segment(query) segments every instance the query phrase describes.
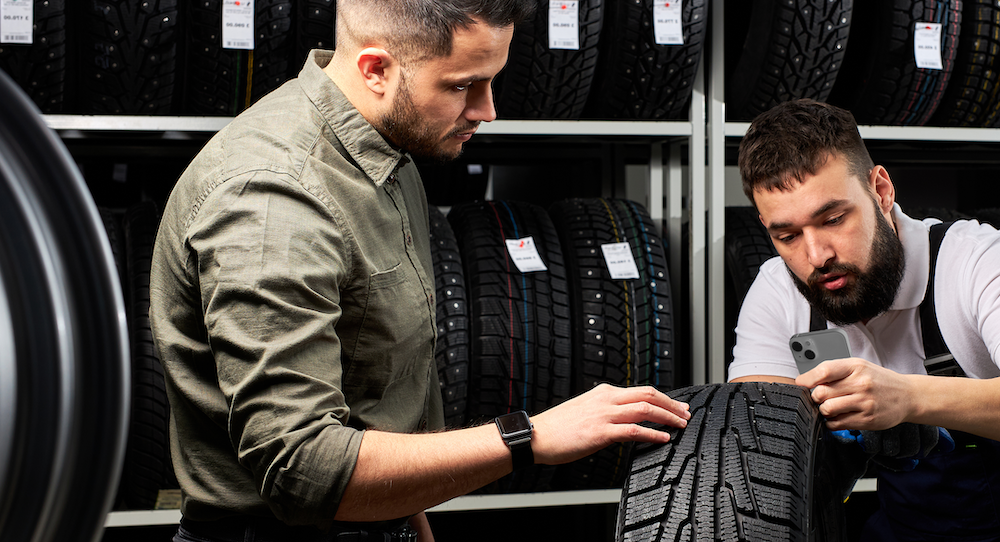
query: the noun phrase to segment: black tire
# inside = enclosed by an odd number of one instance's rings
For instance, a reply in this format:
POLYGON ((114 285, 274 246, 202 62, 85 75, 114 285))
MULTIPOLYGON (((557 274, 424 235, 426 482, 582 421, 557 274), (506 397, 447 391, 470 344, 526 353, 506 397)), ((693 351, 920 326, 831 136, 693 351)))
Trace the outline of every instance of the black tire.
POLYGON ((732 352, 736 341, 735 330, 742 304, 748 290, 755 279, 762 264, 778 254, 766 230, 759 219, 759 215, 754 207, 726 207, 725 212, 725 262, 728 279, 725 285, 725 328, 727 329, 725 346, 727 368, 732 359, 732 352))
POLYGON ((186 114, 204 115, 235 116, 294 75, 302 64, 297 57, 293 29, 293 13, 291 0, 258 0, 255 6, 255 50, 224 49, 221 41, 222 15, 222 0, 200 0, 186 3, 188 26, 184 110, 186 114))
POLYGON ((758 211, 753 207, 726 207, 725 212, 725 229, 726 267, 736 293, 739 307, 750 286, 755 279, 761 265, 778 254, 766 230, 760 221, 758 211))
POLYGON ((986 118, 995 117, 1000 109, 1000 45, 1000 35, 996 34, 1000 26, 1000 8, 994 0, 962 0, 962 23, 954 67, 941 103, 930 122, 931 125, 973 127, 990 126, 986 118))
POLYGON ((87 0, 79 18, 80 84, 79 107, 84 113, 103 114, 164 115, 173 113, 175 88, 178 69, 178 51, 179 34, 177 27, 178 15, 177 0, 87 0))
POLYGON ((590 94, 585 115, 594 118, 621 118, 659 120, 687 119, 693 85, 704 45, 708 15, 708 6, 706 0, 689 0, 683 4, 683 45, 659 45, 655 42, 653 30, 653 0, 643 0, 638 2, 615 1, 608 4, 604 17, 603 28, 599 47, 600 51, 594 86, 590 94))
POLYGON ((942 102, 945 89, 955 63, 961 22, 960 0, 889 0, 881 2, 859 2, 855 4, 854 21, 850 36, 851 45, 833 91, 828 102, 851 110, 859 124, 918 126, 926 124, 942 102), (914 29, 917 22, 941 23, 943 36, 942 53, 943 70, 917 68, 914 56, 914 29))
POLYGON ((555 119, 575 119, 582 116, 592 84, 598 60, 598 49, 603 19, 603 0, 579 0, 579 50, 548 49, 548 2, 540 0, 533 19, 517 26, 510 49, 508 64, 496 81, 495 99, 498 115, 502 118, 555 119))
MULTIPOLYGON (((644 208, 632 201, 596 199, 566 199, 551 206, 550 213, 564 249, 570 283, 573 324, 573 394, 582 393, 601 383, 609 383, 621 386, 652 385, 664 391, 674 388, 674 333, 670 280, 662 241, 644 208), (612 279, 603 255, 602 244, 629 242, 640 278, 633 280, 612 279)), ((557 476, 556 487, 560 489, 576 489, 620 487, 626 474, 627 446, 616 444, 586 458, 562 467, 557 476)))
POLYGON ((336 0, 297 0, 295 17, 296 29, 296 68, 302 67, 310 50, 315 49, 333 50, 335 45, 336 0))
POLYGON ((43 121, 39 110, 5 73, 0 73, 0 224, 0 460, 0 541, 93 541, 99 538, 112 503, 121 468, 127 428, 129 383, 127 333, 121 315, 125 312, 115 266, 99 213, 87 187, 65 147, 43 121))
POLYGON ((166 396, 164 371, 154 344, 148 312, 150 301, 149 282, 152 251, 159 218, 157 206, 149 201, 129 208, 123 219, 126 272, 125 288, 126 310, 131 345, 132 397, 130 427, 118 501, 127 509, 153 509, 160 489, 172 489, 177 487, 169 453, 169 404, 166 396))
POLYGON ((831 482, 822 449, 822 420, 806 389, 790 385, 763 383, 700 385, 673 391, 671 397, 690 403, 692 416, 685 430, 669 429, 671 442, 661 446, 639 445, 635 448, 619 509, 616 536, 617 541, 699 541, 703 540, 824 542, 844 539, 843 504, 830 490, 837 485, 831 482))
MULTIPOLYGON (((535 205, 511 201, 463 203, 451 209, 448 218, 458 239, 471 302, 472 348, 468 402, 468 417, 471 422, 482 422, 508 412, 523 410, 532 415, 566 400, 570 394, 570 313, 568 287, 562 253, 557 234, 546 211, 535 205), (522 239, 529 236, 533 238, 538 251, 548 270, 521 274, 508 255, 505 239, 522 239)), ((486 491, 536 491, 548 489, 554 468, 537 465, 504 478, 486 491)))
POLYGON ((446 424, 451 427, 460 427, 465 424, 469 379, 470 339, 471 334, 466 293, 466 284, 457 240, 445 216, 437 206, 429 205, 429 212, 431 253, 435 276, 437 340, 435 353, 444 406, 446 424))
POLYGON ((848 48, 848 37, 856 4, 853 0, 756 0, 752 2, 727 2, 725 7, 726 63, 726 107, 729 120, 748 120, 782 102, 798 98, 811 98, 824 102, 833 88, 848 48))
POLYGON ((0 68, 8 74, 30 97, 43 113, 60 113, 64 111, 68 94, 67 83, 67 63, 68 45, 67 41, 65 0, 33 0, 34 29, 32 45, 0 44, 0 68))

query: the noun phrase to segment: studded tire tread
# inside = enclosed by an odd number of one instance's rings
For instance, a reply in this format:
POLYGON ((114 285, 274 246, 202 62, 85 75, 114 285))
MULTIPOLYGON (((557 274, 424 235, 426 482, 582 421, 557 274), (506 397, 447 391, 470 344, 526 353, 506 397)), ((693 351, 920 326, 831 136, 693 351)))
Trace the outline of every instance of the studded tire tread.
POLYGON ((708 384, 675 390, 670 396, 690 404, 692 416, 686 429, 669 429, 672 441, 662 446, 636 445, 619 509, 616 537, 617 542, 687 542, 717 540, 733 542, 770 541, 820 542, 842 540, 843 530, 842 504, 825 490, 832 485, 825 482, 820 438, 823 420, 804 387, 768 383, 708 384))

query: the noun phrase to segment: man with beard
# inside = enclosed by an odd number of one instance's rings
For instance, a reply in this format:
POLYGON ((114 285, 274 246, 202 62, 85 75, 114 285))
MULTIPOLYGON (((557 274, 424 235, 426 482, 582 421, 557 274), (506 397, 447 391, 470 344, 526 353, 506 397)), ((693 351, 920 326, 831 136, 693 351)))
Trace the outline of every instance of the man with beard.
POLYGON ((153 335, 164 366, 171 409, 171 453, 183 497, 178 541, 432 540, 423 510, 497 480, 519 466, 570 462, 620 441, 666 442, 670 435, 638 422, 685 426, 688 407, 649 387, 620 388, 603 385, 535 416, 514 413, 477 427, 441 432, 444 417, 434 356, 435 309, 426 197, 410 154, 443 160, 456 158, 479 124, 496 118, 490 84, 506 62, 514 24, 530 15, 536 0, 342 0, 337 3, 337 52, 313 51, 299 75, 237 117, 208 142, 179 179, 166 204, 154 248, 150 286, 153 335))
POLYGON ((930 229, 938 220, 917 221, 907 216, 895 202, 895 188, 885 168, 872 163, 850 112, 808 99, 784 103, 756 118, 741 143, 739 166, 745 192, 755 206, 780 257, 764 262, 742 306, 736 330, 737 340, 729 373, 731 381, 775 381, 808 387, 829 429, 843 441, 862 435, 861 447, 882 439, 922 435, 923 452, 913 462, 878 456, 880 509, 866 526, 864 540, 1000 540, 1000 507, 992 495, 1000 495, 1000 434, 1000 370, 1000 233, 974 221, 958 221, 948 227, 938 248, 932 249, 930 229), (815 328, 817 319, 823 328, 834 325, 846 331, 854 358, 828 361, 800 375, 787 344, 791 335, 815 328), (928 376, 922 326, 932 327, 934 322, 919 311, 929 285, 934 286, 928 300, 946 345, 966 378, 928 376), (958 447, 949 453, 938 450, 924 456, 939 433, 932 426, 948 428, 958 447), (931 426, 931 432, 912 429, 931 426))

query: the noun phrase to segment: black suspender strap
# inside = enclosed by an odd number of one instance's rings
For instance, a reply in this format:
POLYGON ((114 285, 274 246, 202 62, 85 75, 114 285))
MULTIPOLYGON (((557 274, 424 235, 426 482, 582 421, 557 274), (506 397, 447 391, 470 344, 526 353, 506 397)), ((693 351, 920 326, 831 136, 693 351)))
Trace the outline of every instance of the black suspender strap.
MULTIPOLYGON (((925 357, 924 364, 928 374, 938 376, 954 376, 965 377, 965 373, 957 363, 947 346, 940 331, 935 309, 934 296, 934 285, 936 270, 936 265, 941 244, 947 230, 954 222, 946 222, 931 226, 929 233, 930 249, 930 261, 928 283, 924 298, 919 307, 919 314, 925 357)), ((810 325, 810 331, 817 331, 828 328, 828 323, 815 307, 811 306, 810 325)))
POLYGON ((945 343, 937 320, 934 300, 936 267, 940 247, 947 230, 955 222, 946 222, 932 225, 929 230, 930 252, 930 261, 928 282, 924 298, 919 307, 922 336, 925 354, 924 364, 928 374, 938 376, 966 376, 945 343))
POLYGON ((810 305, 811 312, 810 319, 810 331, 817 331, 829 328, 827 320, 823 317, 815 306, 810 305))

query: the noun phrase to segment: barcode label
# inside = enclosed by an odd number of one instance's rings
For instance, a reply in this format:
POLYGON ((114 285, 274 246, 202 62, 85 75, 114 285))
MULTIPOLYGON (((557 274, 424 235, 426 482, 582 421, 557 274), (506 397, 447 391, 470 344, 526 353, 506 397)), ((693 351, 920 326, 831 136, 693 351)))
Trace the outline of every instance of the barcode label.
POLYGON ((549 5, 549 49, 564 49, 579 50, 579 1, 568 1, 550 0, 549 5))
POLYGON ((223 47, 227 49, 239 49, 250 50, 254 49, 254 13, 253 0, 224 0, 222 17, 223 21, 222 36, 223 47))
POLYGON ((657 0, 654 4, 653 10, 654 20, 654 39, 656 44, 663 45, 683 45, 682 6, 681 0, 657 0))
POLYGON ((0 0, 0 38, 0 43, 21 44, 32 44, 33 36, 33 0, 0 0))

